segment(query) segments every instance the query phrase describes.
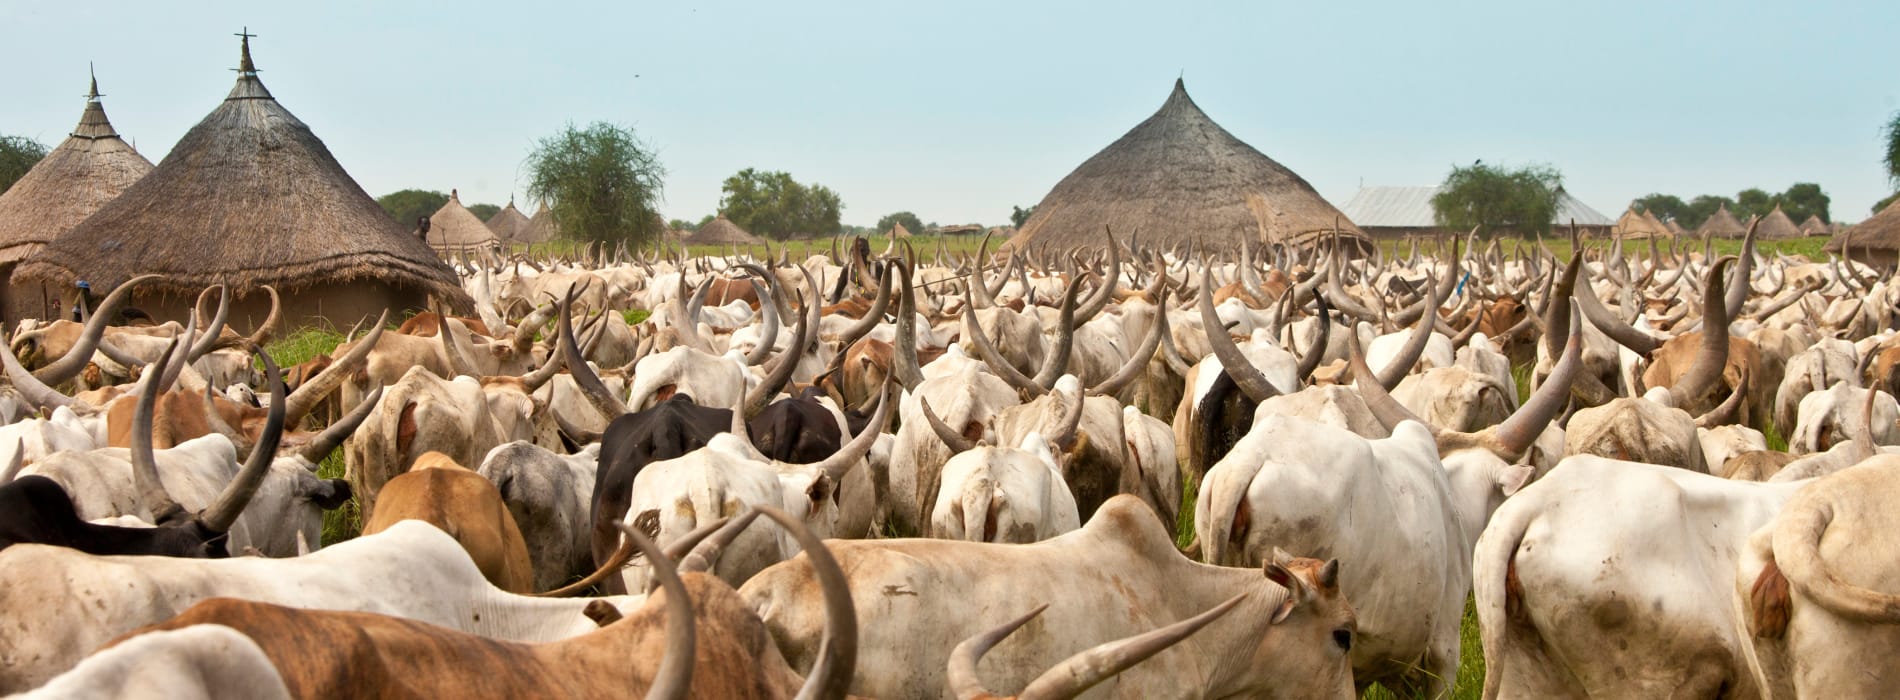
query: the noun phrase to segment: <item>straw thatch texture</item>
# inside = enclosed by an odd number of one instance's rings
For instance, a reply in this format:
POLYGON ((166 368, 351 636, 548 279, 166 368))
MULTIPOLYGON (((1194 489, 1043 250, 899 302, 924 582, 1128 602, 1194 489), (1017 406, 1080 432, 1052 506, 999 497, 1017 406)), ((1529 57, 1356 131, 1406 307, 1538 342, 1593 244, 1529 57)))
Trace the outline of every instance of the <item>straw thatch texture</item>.
POLYGON ((0 197, 0 263, 15 262, 41 249, 46 243, 68 231, 122 193, 154 168, 151 163, 120 138, 112 127, 98 98, 96 80, 76 129, 0 197))
POLYGON ((459 202, 459 191, 452 189, 450 199, 430 217, 430 228, 427 235, 429 245, 439 249, 462 249, 484 247, 497 242, 497 235, 459 202))
POLYGON ((1900 200, 1896 200, 1870 218, 1834 234, 1824 248, 1827 253, 1847 253, 1855 259, 1876 264, 1892 264, 1900 253, 1900 200))
POLYGON ((1179 80, 1159 111, 1075 169, 1049 192, 1009 245, 1025 249, 1043 246, 1062 250, 1101 245, 1105 227, 1112 228, 1116 240, 1125 241, 1138 232, 1141 242, 1166 247, 1190 241, 1212 248, 1232 248, 1245 240, 1306 245, 1324 240, 1337 227, 1341 234, 1368 249, 1371 240, 1301 177, 1228 133, 1198 108, 1179 80))
POLYGON ((1672 236, 1678 236, 1687 235, 1688 231, 1673 218, 1662 222, 1672 236))
POLYGON ((247 44, 237 83, 224 101, 180 140, 152 172, 66 234, 55 239, 21 265, 15 277, 67 287, 76 279, 89 280, 95 289, 108 289, 138 274, 159 273, 166 279, 147 285, 151 292, 191 295, 214 283, 231 283, 240 297, 268 283, 285 292, 370 281, 432 294, 461 309, 473 306, 454 274, 423 242, 405 232, 353 181, 313 132, 273 98, 251 69, 247 44))
POLYGON ((1637 239, 1653 237, 1666 237, 1670 235, 1668 229, 1659 221, 1645 212, 1639 214, 1632 205, 1611 228, 1611 235, 1637 239))
POLYGON ((1718 211, 1705 221, 1697 228, 1695 233, 1697 237, 1739 238, 1746 236, 1746 227, 1728 211, 1725 204, 1719 206, 1718 211))
POLYGON ((722 215, 701 227, 684 241, 689 245, 726 244, 752 245, 763 243, 763 240, 745 231, 722 215))
POLYGON ((1803 233, 1786 214, 1778 204, 1774 209, 1762 219, 1757 230, 1757 238, 1761 240, 1783 240, 1804 237, 1803 233))
POLYGON ((913 234, 900 222, 894 222, 892 227, 886 234, 892 238, 910 238, 913 234))
POLYGON ((529 219, 517 209, 511 199, 507 205, 493 216, 486 222, 487 227, 494 233, 495 237, 503 241, 513 241, 519 233, 529 225, 529 219))
POLYGON ((543 243, 553 240, 558 236, 558 229, 553 215, 544 201, 539 206, 535 215, 528 221, 527 225, 517 232, 513 238, 513 242, 526 244, 543 243))
POLYGON ((1804 236, 1814 236, 1829 235, 1832 229, 1828 224, 1820 220, 1817 214, 1811 214, 1808 218, 1801 223, 1799 227, 1804 236))

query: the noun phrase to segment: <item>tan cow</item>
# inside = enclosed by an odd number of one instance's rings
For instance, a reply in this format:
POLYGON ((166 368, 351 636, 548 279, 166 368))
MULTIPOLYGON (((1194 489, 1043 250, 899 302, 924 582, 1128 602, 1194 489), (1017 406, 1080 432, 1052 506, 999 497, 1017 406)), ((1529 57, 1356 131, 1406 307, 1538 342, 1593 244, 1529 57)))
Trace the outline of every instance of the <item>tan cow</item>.
POLYGON ((452 535, 466 550, 487 579, 498 587, 513 593, 531 593, 534 582, 533 568, 519 527, 493 483, 439 452, 430 451, 420 456, 410 470, 386 482, 362 532, 364 536, 381 532, 397 522, 408 519, 423 520, 452 535))

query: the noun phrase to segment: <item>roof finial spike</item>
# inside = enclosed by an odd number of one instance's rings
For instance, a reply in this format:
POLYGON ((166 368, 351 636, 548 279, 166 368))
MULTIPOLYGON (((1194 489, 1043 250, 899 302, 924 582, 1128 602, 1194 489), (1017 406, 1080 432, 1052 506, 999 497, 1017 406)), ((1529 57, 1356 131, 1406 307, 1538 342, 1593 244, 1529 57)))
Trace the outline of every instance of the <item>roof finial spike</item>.
POLYGON ((237 35, 241 37, 241 54, 240 65, 236 70, 243 76, 253 76, 259 71, 255 67, 249 51, 248 39, 257 36, 248 33, 247 25, 237 35))
POLYGON ((90 87, 89 92, 86 96, 89 102, 97 102, 102 95, 99 91, 95 72, 93 64, 89 61, 89 67, 90 87))

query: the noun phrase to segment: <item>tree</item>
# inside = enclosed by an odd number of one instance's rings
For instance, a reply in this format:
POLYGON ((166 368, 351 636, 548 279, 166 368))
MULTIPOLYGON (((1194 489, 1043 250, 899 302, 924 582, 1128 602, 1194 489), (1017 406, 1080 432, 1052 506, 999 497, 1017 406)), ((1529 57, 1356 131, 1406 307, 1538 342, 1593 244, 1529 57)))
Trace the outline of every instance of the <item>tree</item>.
POLYGON ((885 233, 890 231, 895 224, 901 223, 910 232, 914 234, 923 234, 926 229, 923 223, 914 213, 907 211, 901 211, 883 216, 876 224, 877 233, 885 233))
POLYGON ((562 236, 584 241, 621 242, 636 246, 661 240, 663 221, 656 211, 663 194, 665 170, 651 146, 642 142, 631 128, 599 120, 580 130, 570 123, 561 131, 539 141, 527 160, 529 175, 528 195, 548 203, 562 236))
POLYGON ((1795 183, 1777 197, 1784 213, 1798 224, 1804 221, 1810 216, 1818 216, 1822 222, 1830 222, 1829 204, 1831 200, 1817 183, 1795 183))
POLYGON ((1735 201, 1736 205, 1730 209, 1737 217, 1745 222, 1751 217, 1765 216, 1773 210, 1776 198, 1760 188, 1750 188, 1737 193, 1735 201))
POLYGON ((1480 163, 1465 167, 1454 167, 1432 200, 1436 221, 1439 226, 1461 231, 1476 227, 1488 234, 1502 228, 1510 228, 1521 234, 1549 233, 1556 211, 1556 193, 1562 182, 1561 173, 1550 166, 1534 164, 1515 170, 1480 163))
POLYGON ((842 202, 837 193, 820 184, 803 185, 783 171, 762 171, 748 167, 723 182, 719 211, 740 227, 756 235, 779 239, 801 236, 829 236, 839 231, 842 202))
POLYGON ((47 154, 48 150, 46 146, 32 139, 22 136, 0 136, 0 193, 4 192, 23 176, 47 154))
POLYGON ((1872 213, 1877 214, 1895 201, 1900 199, 1900 192, 1897 192, 1877 202, 1872 209, 1872 213))
POLYGON ((1737 206, 1734 200, 1728 197, 1712 195, 1699 195, 1689 202, 1684 216, 1678 219, 1678 224, 1689 230, 1693 230, 1699 227, 1720 209, 1726 206, 1732 214, 1736 212, 1737 206))
POLYGON ((1632 202, 1632 206, 1651 213, 1662 220, 1676 219, 1680 225, 1682 216, 1690 207, 1677 196, 1658 193, 1651 193, 1632 202))
POLYGON ((467 206, 467 209, 479 219, 485 222, 494 217, 502 208, 492 204, 481 203, 467 206))
POLYGON ((673 219, 668 221, 668 228, 672 230, 683 231, 696 231, 699 225, 697 223, 681 219, 673 219))
POLYGON ((430 216, 449 201, 449 195, 438 191, 414 189, 407 189, 384 195, 376 200, 390 217, 405 228, 414 227, 418 219, 430 216))
POLYGON ((1900 111, 1896 111, 1885 126, 1884 131, 1886 149, 1883 160, 1891 184, 1900 185, 1900 111))
POLYGON ((707 214, 700 219, 692 228, 696 230, 703 227, 717 218, 712 214, 707 214))
POLYGON ((1022 227, 1027 220, 1033 215, 1039 205, 1033 205, 1026 209, 1019 206, 1012 206, 1012 212, 1010 219, 1013 225, 1018 228, 1022 227))

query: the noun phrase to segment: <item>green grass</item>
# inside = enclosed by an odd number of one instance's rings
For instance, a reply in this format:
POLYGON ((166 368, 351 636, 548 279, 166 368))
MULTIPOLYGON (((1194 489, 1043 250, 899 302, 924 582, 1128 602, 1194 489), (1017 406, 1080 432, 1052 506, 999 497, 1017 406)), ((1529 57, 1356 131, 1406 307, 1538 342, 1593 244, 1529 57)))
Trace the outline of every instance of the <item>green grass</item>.
POLYGON ((1772 417, 1764 417, 1761 428, 1768 449, 1777 452, 1788 452, 1787 440, 1781 432, 1772 417))
MULTIPOLYGON (((351 499, 341 507, 324 513, 321 543, 325 547, 359 536, 363 523, 360 501, 354 494, 351 499)), ((342 479, 345 475, 344 452, 340 449, 331 454, 319 465, 318 476, 325 479, 342 479)))
POLYGON ((321 354, 328 354, 344 341, 344 335, 331 327, 306 327, 267 344, 265 350, 280 368, 287 368, 303 363, 321 354))
MULTIPOLYGON (((1474 602, 1468 598, 1460 630, 1461 661, 1456 678, 1446 698, 1450 700, 1474 700, 1481 697, 1484 678, 1484 663, 1474 602)), ((1363 700, 1400 700, 1401 696, 1381 686, 1374 685, 1359 696, 1363 700)), ((1421 692, 1412 697, 1428 700, 1421 692)), ((1414 700, 1409 697, 1402 700, 1414 700)))
POLYGON ((642 322, 651 316, 651 311, 642 309, 628 309, 623 312, 623 318, 629 326, 636 325, 642 322))
MULTIPOLYGON (((1829 239, 1825 237, 1809 237, 1780 241, 1757 241, 1757 252, 1764 255, 1782 254, 1804 256, 1812 260, 1825 260, 1826 256, 1822 249, 1829 239)), ((1514 255, 1519 248, 1524 248, 1527 253, 1536 248, 1537 240, 1512 237, 1500 238, 1500 251, 1507 258, 1514 255)), ((1388 259, 1409 256, 1410 243, 1402 239, 1380 239, 1378 243, 1388 259)), ((1573 251, 1570 239, 1546 237, 1542 244, 1560 259, 1568 259, 1573 251)), ((1718 255, 1739 254, 1743 245, 1740 239, 1718 239, 1712 245, 1718 255)), ((1648 241, 1624 241, 1623 249, 1626 256, 1647 257, 1649 249, 1648 241)), ((1612 245, 1611 241, 1600 239, 1584 241, 1585 248, 1607 251, 1612 245)), ((1700 252, 1703 248, 1700 240, 1685 239, 1680 244, 1679 250, 1700 252)), ((1657 241, 1658 250, 1666 256, 1671 247, 1668 241, 1657 241)), ((1436 249, 1428 242, 1420 242, 1421 255, 1436 249)), ((1481 241, 1480 246, 1489 246, 1489 241, 1481 241)))

